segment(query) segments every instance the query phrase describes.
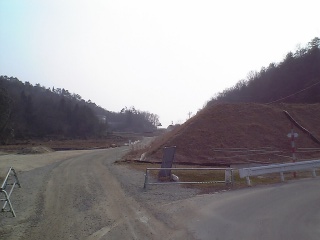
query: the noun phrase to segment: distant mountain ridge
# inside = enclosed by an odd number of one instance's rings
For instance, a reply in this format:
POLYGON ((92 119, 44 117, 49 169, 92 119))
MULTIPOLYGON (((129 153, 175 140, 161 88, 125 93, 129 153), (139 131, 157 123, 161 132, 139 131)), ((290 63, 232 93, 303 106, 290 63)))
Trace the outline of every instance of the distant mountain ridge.
POLYGON ((67 90, 59 88, 46 88, 38 84, 34 86, 28 82, 23 83, 18 79, 14 77, 0 76, 0 144, 4 144, 16 139, 41 138, 61 139, 68 138, 91 138, 102 137, 111 131, 122 131, 135 132, 154 131, 160 123, 157 115, 148 112, 136 110, 134 107, 128 108, 124 108, 118 113, 109 111, 97 105, 89 100, 85 101, 79 94, 72 94, 67 90))

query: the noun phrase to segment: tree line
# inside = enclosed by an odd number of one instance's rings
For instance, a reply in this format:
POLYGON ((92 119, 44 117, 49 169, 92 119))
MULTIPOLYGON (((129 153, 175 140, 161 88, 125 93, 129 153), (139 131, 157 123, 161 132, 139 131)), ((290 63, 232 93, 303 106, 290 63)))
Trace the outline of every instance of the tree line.
POLYGON ((46 88, 39 84, 33 85, 28 82, 23 82, 14 77, 0 76, 0 143, 3 144, 7 143, 11 140, 18 139, 41 138, 81 138, 104 137, 108 132, 117 131, 128 131, 135 132, 154 131, 160 123, 158 115, 147 112, 137 110, 133 107, 129 108, 125 108, 119 112, 115 112, 109 111, 97 105, 89 100, 85 101, 79 94, 71 93, 67 90, 63 88, 46 88))
POLYGON ((262 67, 260 71, 256 72, 251 71, 248 75, 247 78, 239 81, 234 86, 219 93, 208 102, 208 105, 214 104, 220 102, 246 102, 269 103, 277 102, 296 103, 315 103, 320 102, 320 40, 317 36, 309 42, 306 46, 297 48, 295 52, 289 52, 283 60, 279 63, 270 63, 268 67, 262 67))

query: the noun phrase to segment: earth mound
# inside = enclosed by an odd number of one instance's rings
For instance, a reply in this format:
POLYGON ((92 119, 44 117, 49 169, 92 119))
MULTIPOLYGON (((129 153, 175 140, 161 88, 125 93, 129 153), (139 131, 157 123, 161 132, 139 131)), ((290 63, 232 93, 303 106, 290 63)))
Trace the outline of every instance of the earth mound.
POLYGON ((18 154, 39 154, 53 152, 53 150, 51 148, 43 146, 37 146, 35 147, 28 147, 24 148, 19 151, 18 150, 18 154))
MULTIPOLYGON (((301 125, 313 133, 313 135, 319 139, 320 135, 320 127, 319 123, 320 115, 320 104, 285 104, 269 105, 249 103, 241 104, 218 104, 206 108, 202 110, 195 116, 182 125, 159 137, 152 144, 148 150, 146 156, 148 161, 155 162, 161 161, 163 154, 163 148, 166 146, 176 146, 175 162, 211 165, 228 165, 239 163, 258 162, 256 163, 288 162, 292 161, 292 154, 291 139, 286 135, 291 132, 292 124, 283 112, 285 110, 301 125)), ((303 151, 299 152, 299 149, 310 148, 320 148, 320 145, 316 143, 306 134, 296 127, 294 127, 294 132, 298 133, 298 138, 295 138, 295 144, 297 148, 297 155, 300 160, 304 158, 310 158, 320 156, 320 150, 311 153, 303 151)), ((142 151, 134 153, 138 156, 142 151)))

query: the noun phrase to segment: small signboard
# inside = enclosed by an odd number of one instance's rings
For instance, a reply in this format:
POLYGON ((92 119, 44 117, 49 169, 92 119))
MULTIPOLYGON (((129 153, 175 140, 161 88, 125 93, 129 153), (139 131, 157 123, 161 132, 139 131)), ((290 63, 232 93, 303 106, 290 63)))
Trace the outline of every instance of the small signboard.
MULTIPOLYGON (((292 133, 288 133, 287 136, 288 138, 292 138, 292 133)), ((298 133, 293 133, 293 137, 296 138, 298 137, 298 133)))
MULTIPOLYGON (((164 152, 162 161, 161 168, 172 168, 173 160, 174 160, 174 156, 176 148, 175 146, 173 147, 166 147, 164 148, 164 152)), ((158 177, 161 178, 166 178, 171 176, 171 170, 162 169, 164 170, 160 170, 159 173, 158 177)))

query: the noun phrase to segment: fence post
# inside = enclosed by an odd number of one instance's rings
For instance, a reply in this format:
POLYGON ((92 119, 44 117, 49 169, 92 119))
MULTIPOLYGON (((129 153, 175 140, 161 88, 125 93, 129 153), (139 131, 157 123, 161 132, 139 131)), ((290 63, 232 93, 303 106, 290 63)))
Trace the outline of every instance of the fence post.
POLYGON ((248 186, 251 186, 251 182, 249 176, 246 176, 246 181, 248 186))
POLYGON ((231 169, 231 173, 232 181, 232 187, 234 184, 234 171, 235 170, 231 169))
POLYGON ((233 185, 233 170, 231 169, 226 169, 225 172, 225 181, 226 185, 230 184, 233 185))
MULTIPOLYGON (((297 162, 296 161, 296 153, 295 155, 296 149, 294 139, 298 137, 298 134, 296 133, 294 133, 294 129, 293 125, 294 126, 292 122, 291 125, 291 133, 288 134, 288 137, 290 134, 291 140, 291 147, 292 155, 293 163, 297 162)), ((293 177, 296 178, 296 172, 293 172, 293 177)))
POLYGON ((149 170, 147 168, 146 171, 145 176, 144 189, 147 189, 148 179, 149 170))

